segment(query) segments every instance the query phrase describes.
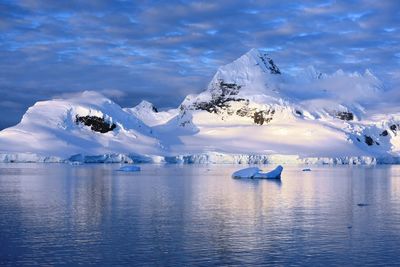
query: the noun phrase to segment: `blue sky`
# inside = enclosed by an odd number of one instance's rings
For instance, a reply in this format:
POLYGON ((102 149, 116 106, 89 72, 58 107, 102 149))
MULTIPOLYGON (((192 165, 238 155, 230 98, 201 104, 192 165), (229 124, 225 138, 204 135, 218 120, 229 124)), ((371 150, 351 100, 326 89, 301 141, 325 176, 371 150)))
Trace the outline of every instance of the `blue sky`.
POLYGON ((341 68, 347 71, 363 71, 368 67, 390 87, 400 82, 400 28, 400 1, 394 0, 375 1, 371 0, 349 1, 259 1, 226 0, 216 1, 149 1, 145 0, 129 1, 52 1, 15 1, 1 0, 0 5, 0 112, 0 129, 17 123, 27 108, 39 100, 45 100, 64 93, 93 90, 102 92, 123 106, 134 106, 143 98, 161 107, 177 106, 188 93, 200 92, 204 89, 219 65, 228 63, 254 47, 268 50, 274 60, 283 71, 311 65, 324 72, 331 72, 341 68))

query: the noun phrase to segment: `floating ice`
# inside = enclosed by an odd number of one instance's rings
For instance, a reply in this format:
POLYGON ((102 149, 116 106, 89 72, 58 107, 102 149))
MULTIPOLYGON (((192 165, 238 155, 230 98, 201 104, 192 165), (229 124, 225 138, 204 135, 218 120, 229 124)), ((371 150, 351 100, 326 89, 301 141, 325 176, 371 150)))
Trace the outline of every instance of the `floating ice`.
POLYGON ((233 173, 232 176, 234 178, 253 178, 256 173, 260 172, 260 169, 257 167, 251 167, 243 169, 242 169, 233 173))
POLYGON ((251 167, 243 169, 240 170, 233 173, 232 176, 234 178, 241 178, 262 179, 280 179, 283 169, 284 168, 280 165, 273 170, 269 172, 262 172, 262 170, 257 167, 251 167))
POLYGON ((73 166, 76 166, 81 165, 84 163, 77 161, 70 161, 69 164, 73 166))
POLYGON ((117 170, 119 171, 128 172, 136 172, 141 170, 142 169, 138 166, 128 165, 126 166, 119 167, 121 168, 117 170))

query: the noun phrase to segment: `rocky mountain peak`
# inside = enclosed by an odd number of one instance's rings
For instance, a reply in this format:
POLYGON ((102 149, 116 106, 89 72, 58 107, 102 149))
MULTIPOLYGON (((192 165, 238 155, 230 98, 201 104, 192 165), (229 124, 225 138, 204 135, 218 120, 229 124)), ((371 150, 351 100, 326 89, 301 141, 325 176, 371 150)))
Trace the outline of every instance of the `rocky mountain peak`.
POLYGON ((145 100, 142 100, 138 105, 134 107, 134 109, 139 110, 150 110, 156 113, 158 113, 158 109, 151 103, 145 100))

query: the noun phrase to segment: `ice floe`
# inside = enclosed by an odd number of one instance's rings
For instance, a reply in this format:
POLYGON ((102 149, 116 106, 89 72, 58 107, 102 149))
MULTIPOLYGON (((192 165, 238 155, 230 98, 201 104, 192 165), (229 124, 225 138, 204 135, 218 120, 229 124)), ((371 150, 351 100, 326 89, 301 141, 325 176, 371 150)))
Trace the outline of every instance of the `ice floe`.
POLYGON ((256 167, 250 167, 242 169, 233 173, 232 176, 234 178, 240 178, 261 179, 281 179, 281 174, 284 168, 280 165, 273 170, 268 172, 263 172, 260 168, 256 167))
POLYGON ((125 165, 127 166, 123 166, 118 169, 118 171, 127 172, 136 172, 141 171, 141 168, 139 166, 129 165, 125 165))

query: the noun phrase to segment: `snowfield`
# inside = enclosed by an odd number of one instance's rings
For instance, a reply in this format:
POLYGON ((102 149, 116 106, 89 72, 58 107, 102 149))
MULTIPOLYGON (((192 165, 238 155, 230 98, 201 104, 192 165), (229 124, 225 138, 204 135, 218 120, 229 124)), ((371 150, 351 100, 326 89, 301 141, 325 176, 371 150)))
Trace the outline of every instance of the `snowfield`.
POLYGON ((288 164, 292 163, 313 164, 366 164, 399 163, 400 153, 400 111, 391 109, 387 114, 372 112, 371 103, 378 101, 384 95, 383 84, 368 69, 363 73, 346 73, 340 70, 332 74, 320 73, 311 66, 295 73, 285 73, 269 55, 254 48, 233 62, 219 68, 205 91, 197 95, 188 95, 179 107, 162 112, 146 100, 132 108, 123 108, 99 93, 88 91, 66 98, 39 102, 29 108, 18 125, 0 131, 0 162, 59 162, 92 163, 109 162, 144 163, 261 163, 288 164))

